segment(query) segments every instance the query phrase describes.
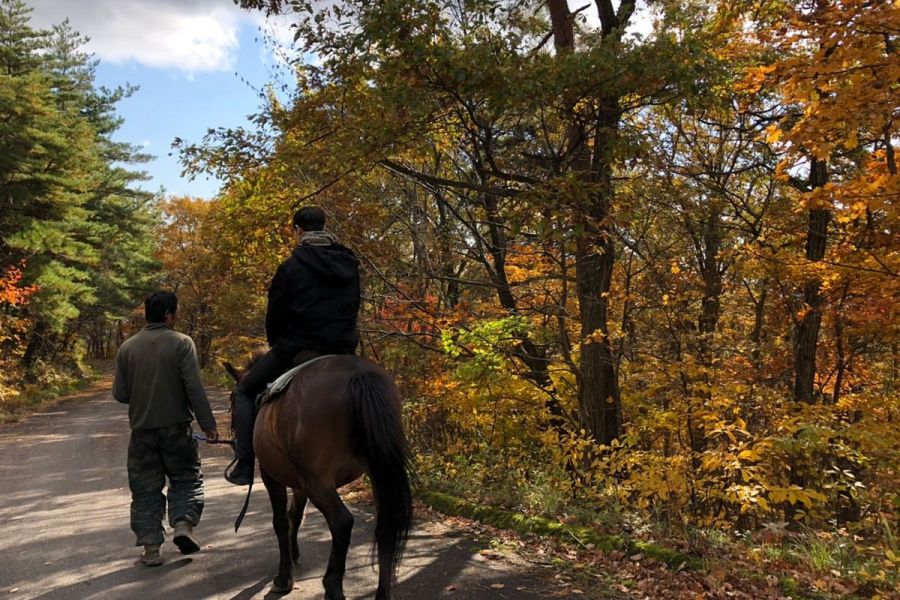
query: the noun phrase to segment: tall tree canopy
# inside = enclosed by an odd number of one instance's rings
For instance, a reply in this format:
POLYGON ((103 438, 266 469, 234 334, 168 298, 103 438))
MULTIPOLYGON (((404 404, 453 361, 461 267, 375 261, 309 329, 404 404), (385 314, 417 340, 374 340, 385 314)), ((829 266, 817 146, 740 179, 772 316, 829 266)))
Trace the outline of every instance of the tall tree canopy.
POLYGON ((96 86, 94 76, 96 61, 83 50, 85 40, 65 22, 48 31, 34 29, 29 25, 30 9, 20 0, 0 1, 0 145, 5 149, 0 160, 0 269, 23 268, 21 284, 33 289, 26 304, 4 306, 4 310, 20 312, 24 320, 18 346, 9 341, 3 353, 18 357, 28 370, 44 357, 72 358, 80 335, 106 324, 110 316, 125 316, 149 287, 154 270, 152 226, 156 218, 152 196, 134 187, 144 176, 130 166, 148 159, 131 146, 111 139, 121 122, 115 113, 115 104, 134 90, 125 87, 112 90, 96 86))

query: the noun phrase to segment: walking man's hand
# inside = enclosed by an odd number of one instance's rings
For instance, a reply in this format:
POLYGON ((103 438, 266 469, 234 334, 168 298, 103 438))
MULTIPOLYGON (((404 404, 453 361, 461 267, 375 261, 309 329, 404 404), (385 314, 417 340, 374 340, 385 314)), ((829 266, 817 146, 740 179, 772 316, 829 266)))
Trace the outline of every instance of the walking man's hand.
POLYGON ((214 442, 218 440, 219 435, 217 429, 211 429, 213 430, 204 431, 204 435, 206 436, 208 442, 214 442))

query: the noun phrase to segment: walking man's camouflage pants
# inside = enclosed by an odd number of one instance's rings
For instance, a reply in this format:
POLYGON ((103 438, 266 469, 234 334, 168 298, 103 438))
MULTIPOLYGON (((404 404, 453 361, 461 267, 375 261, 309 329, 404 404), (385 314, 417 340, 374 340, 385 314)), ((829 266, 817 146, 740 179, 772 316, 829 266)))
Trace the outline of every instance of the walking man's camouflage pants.
POLYGON ((131 508, 131 527, 137 536, 136 545, 161 544, 165 538, 162 522, 168 499, 168 520, 172 527, 177 521, 186 520, 195 525, 199 522, 204 503, 200 462, 196 441, 192 436, 192 429, 188 423, 166 428, 132 431, 128 451, 127 468, 132 499, 131 508), (167 478, 168 482, 167 498, 162 494, 167 478))

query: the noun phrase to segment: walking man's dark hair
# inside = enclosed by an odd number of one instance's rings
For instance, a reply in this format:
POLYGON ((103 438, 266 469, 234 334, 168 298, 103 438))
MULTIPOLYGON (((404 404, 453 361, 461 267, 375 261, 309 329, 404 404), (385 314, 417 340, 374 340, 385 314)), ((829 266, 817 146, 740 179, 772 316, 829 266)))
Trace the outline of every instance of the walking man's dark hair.
POLYGON ((152 294, 145 299, 145 318, 148 323, 160 323, 165 321, 166 314, 170 313, 175 314, 178 304, 177 296, 174 293, 165 291, 160 291, 152 294))
POLYGON ((293 226, 299 227, 305 231, 321 231, 324 229, 326 217, 324 211, 317 206, 306 206, 299 209, 295 214, 293 220, 293 226))

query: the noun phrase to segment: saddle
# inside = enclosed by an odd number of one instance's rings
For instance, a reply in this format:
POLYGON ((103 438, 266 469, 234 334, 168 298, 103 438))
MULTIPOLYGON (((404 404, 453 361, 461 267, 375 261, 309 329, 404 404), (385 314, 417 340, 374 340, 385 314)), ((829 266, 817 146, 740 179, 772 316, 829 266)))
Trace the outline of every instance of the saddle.
POLYGON ((258 410, 261 405, 266 403, 286 390, 289 385, 298 372, 312 364, 326 358, 332 357, 337 355, 331 354, 317 356, 305 361, 292 368, 280 376, 273 382, 267 386, 266 390, 259 395, 256 402, 258 410))

